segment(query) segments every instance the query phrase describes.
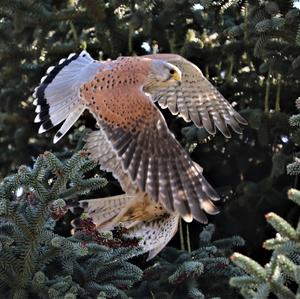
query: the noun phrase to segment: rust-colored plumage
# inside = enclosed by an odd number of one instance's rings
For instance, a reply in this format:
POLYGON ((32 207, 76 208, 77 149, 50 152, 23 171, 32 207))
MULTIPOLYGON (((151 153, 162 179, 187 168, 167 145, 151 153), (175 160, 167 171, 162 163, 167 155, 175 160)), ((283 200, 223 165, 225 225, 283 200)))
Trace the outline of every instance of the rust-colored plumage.
POLYGON ((241 133, 239 123, 246 123, 243 119, 205 78, 197 67, 178 55, 166 54, 138 57, 122 57, 110 62, 99 62, 92 59, 84 50, 80 55, 71 56, 50 71, 35 93, 38 114, 36 120, 44 122, 41 127, 40 133, 63 121, 63 125, 56 135, 55 142, 63 136, 85 109, 89 110, 97 120, 100 130, 91 133, 87 138, 86 147, 92 158, 96 160, 104 170, 111 171, 118 180, 126 194, 122 196, 86 201, 82 202, 98 226, 99 230, 111 229, 121 221, 129 230, 129 235, 134 236, 148 235, 148 241, 143 244, 144 250, 150 252, 149 257, 153 257, 163 248, 177 230, 179 216, 189 222, 194 218, 203 223, 208 222, 205 213, 214 214, 219 212, 212 202, 219 197, 202 175, 202 168, 193 162, 168 129, 163 116, 154 104, 156 100, 163 108, 168 107, 173 114, 179 114, 187 121, 191 120, 198 126, 204 126, 206 130, 214 135, 216 126, 225 136, 230 137, 228 125, 235 131, 241 133))

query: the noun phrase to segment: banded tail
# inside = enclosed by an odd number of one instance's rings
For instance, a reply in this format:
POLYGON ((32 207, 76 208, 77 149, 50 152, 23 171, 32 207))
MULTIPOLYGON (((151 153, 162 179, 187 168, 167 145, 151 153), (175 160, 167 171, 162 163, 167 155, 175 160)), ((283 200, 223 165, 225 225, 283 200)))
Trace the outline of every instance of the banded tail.
POLYGON ((83 101, 80 97, 80 88, 82 84, 90 80, 100 69, 103 64, 92 59, 90 55, 85 51, 83 51, 79 54, 70 54, 67 59, 61 59, 58 65, 48 68, 46 75, 41 80, 40 84, 35 90, 33 97, 35 98, 34 103, 37 106, 35 111, 37 115, 34 122, 38 123, 42 123, 39 129, 39 133, 42 133, 48 130, 64 121, 61 127, 54 137, 53 143, 55 143, 61 139, 78 119, 84 111, 86 107, 83 101))
POLYGON ((141 192, 134 195, 130 195, 124 194, 111 197, 80 201, 80 206, 83 207, 96 225, 99 231, 111 230, 121 222, 128 231, 126 235, 130 238, 141 238, 140 246, 143 248, 142 253, 150 252, 149 253, 147 260, 149 260, 156 256, 167 244, 175 234, 177 230, 179 218, 179 214, 168 214, 161 205, 154 202, 141 192))

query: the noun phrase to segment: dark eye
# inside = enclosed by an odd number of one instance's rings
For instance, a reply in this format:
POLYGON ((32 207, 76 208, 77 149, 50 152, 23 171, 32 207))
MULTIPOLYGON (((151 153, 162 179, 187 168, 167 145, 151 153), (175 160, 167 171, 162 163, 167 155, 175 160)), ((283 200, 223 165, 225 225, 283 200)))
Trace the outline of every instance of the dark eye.
POLYGON ((169 71, 171 75, 175 74, 175 70, 173 69, 172 69, 169 71))

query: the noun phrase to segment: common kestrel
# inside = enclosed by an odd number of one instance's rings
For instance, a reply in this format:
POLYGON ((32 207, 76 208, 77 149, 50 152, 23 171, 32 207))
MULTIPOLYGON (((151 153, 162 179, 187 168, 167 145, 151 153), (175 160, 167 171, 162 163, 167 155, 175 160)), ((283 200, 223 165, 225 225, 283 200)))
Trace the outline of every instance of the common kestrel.
POLYGON ((219 211, 212 202, 219 199, 217 194, 203 176, 201 167, 193 161, 168 129, 165 120, 153 102, 157 101, 162 108, 168 107, 173 114, 179 114, 186 121, 193 121, 196 126, 205 128, 209 133, 214 134, 218 128, 226 137, 230 137, 229 126, 237 133, 242 133, 239 124, 247 123, 202 74, 199 68, 179 55, 167 54, 159 54, 140 57, 121 57, 114 61, 102 62, 94 60, 85 50, 79 54, 72 54, 66 59, 62 59, 57 66, 49 68, 46 75, 36 89, 34 95, 37 115, 34 122, 42 122, 39 134, 65 121, 54 137, 54 143, 61 139, 87 108, 93 115, 100 129, 91 133, 87 138, 86 147, 92 158, 99 162, 101 168, 111 172, 119 181, 126 194, 113 197, 89 200, 81 202, 100 230, 109 230, 121 222, 128 230, 128 235, 142 238, 141 245, 145 252, 149 252, 148 259, 154 257, 168 242, 177 230, 179 216, 189 223, 193 218, 205 224, 208 220, 204 212, 215 215, 219 211))

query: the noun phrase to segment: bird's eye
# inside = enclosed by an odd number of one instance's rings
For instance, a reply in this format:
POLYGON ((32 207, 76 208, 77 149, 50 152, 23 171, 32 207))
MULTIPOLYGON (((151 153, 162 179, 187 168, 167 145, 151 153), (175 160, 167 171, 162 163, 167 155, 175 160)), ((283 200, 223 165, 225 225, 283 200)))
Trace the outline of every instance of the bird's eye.
POLYGON ((175 70, 173 69, 172 69, 169 71, 171 75, 175 74, 175 70))

